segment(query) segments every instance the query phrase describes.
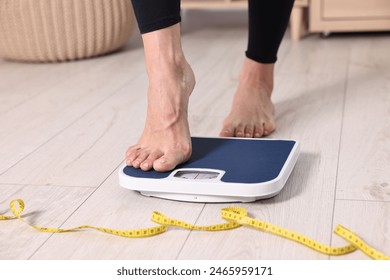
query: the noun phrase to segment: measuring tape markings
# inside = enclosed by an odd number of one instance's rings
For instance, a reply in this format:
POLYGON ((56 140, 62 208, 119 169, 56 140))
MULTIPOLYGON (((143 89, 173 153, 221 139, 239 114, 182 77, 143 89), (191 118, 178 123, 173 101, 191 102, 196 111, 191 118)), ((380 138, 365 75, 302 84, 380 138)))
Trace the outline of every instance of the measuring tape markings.
POLYGON ((367 244, 353 232, 338 224, 334 233, 343 238, 351 244, 343 247, 333 247, 322 244, 312 239, 300 234, 269 223, 249 217, 247 211, 240 207, 229 207, 221 209, 221 217, 227 221, 226 223, 218 224, 207 226, 198 226, 179 220, 170 218, 161 213, 153 211, 151 220, 161 225, 160 226, 131 230, 119 230, 85 225, 67 229, 44 227, 29 224, 21 216, 24 209, 25 205, 22 199, 15 199, 10 202, 10 209, 14 216, 10 216, 0 215, 0 220, 9 220, 17 218, 40 232, 59 233, 71 232, 83 229, 91 229, 123 237, 134 238, 151 237, 165 232, 169 226, 177 227, 191 230, 208 231, 221 231, 233 229, 243 226, 247 226, 262 231, 267 232, 296 242, 306 246, 318 252, 328 255, 337 256, 347 254, 359 249, 368 256, 373 259, 380 260, 390 260, 387 256, 371 247, 367 244))
POLYGON ((352 244, 358 248, 364 253, 368 256, 374 259, 379 260, 390 260, 390 258, 382 253, 376 250, 367 244, 359 237, 354 233, 351 231, 340 225, 337 225, 337 226, 334 232, 336 234, 352 244))
POLYGON ((241 225, 235 222, 230 222, 221 224, 217 224, 209 226, 199 226, 195 225, 179 220, 170 218, 165 216, 164 214, 155 211, 152 213, 152 217, 151 220, 157 223, 161 224, 165 226, 172 226, 191 230, 208 231, 222 231, 236 228, 241 227, 241 225))

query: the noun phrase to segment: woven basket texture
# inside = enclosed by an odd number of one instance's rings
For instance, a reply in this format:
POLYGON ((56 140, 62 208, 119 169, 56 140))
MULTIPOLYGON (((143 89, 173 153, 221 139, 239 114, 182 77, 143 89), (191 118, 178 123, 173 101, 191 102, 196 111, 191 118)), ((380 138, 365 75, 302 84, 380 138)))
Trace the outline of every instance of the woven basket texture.
POLYGON ((91 57, 108 53, 123 47, 128 41, 134 29, 135 20, 130 0, 0 0, 0 57, 11 60, 34 62, 54 62, 67 61, 91 57))

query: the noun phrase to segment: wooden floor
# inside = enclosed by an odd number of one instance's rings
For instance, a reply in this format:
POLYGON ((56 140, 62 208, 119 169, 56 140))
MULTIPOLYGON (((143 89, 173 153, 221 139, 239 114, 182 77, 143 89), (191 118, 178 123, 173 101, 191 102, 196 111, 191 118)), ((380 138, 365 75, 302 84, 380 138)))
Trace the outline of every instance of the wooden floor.
MULTIPOLYGON (((0 60, 0 214, 8 214, 8 203, 14 198, 23 198, 26 204, 25 219, 31 223, 43 226, 67 228, 85 224, 122 229, 154 226, 150 219, 153 210, 199 225, 220 223, 219 209, 232 204, 206 204, 184 203, 144 197, 137 193, 119 187, 117 173, 127 147, 135 142, 142 131, 145 116, 147 80, 139 38, 136 34, 126 48, 120 52, 98 58, 62 64, 23 64, 0 60)), ((276 73, 276 86, 273 97, 276 107, 277 129, 269 138, 294 138, 301 142, 301 155, 283 191, 273 199, 238 205, 246 208, 252 216, 303 234, 327 245, 342 246, 347 243, 332 232, 338 223, 352 230, 376 249, 390 256, 390 37, 388 33, 376 34, 333 35, 325 40, 314 34, 298 43, 291 42, 287 33, 280 50, 276 73)), ((127 239, 89 230, 62 234, 41 233, 16 220, 0 222, 0 259, 369 259, 359 251, 340 257, 329 257, 285 239, 244 227, 226 232, 198 232, 170 228, 166 234, 144 239, 127 239)), ((217 136, 224 116, 228 113, 237 82, 237 78, 246 44, 246 30, 244 26, 222 26, 211 24, 207 27, 188 28, 183 37, 184 50, 197 75, 197 86, 191 98, 190 113, 191 132, 195 136, 217 136)))

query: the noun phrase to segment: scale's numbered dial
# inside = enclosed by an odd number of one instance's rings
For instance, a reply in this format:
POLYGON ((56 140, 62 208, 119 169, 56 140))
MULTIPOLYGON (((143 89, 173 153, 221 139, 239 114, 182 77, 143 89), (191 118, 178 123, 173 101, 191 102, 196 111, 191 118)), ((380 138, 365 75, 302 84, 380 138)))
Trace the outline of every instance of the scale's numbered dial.
POLYGON ((179 171, 173 176, 176 178, 184 179, 197 180, 214 179, 218 177, 219 175, 219 173, 217 172, 205 171, 179 171))

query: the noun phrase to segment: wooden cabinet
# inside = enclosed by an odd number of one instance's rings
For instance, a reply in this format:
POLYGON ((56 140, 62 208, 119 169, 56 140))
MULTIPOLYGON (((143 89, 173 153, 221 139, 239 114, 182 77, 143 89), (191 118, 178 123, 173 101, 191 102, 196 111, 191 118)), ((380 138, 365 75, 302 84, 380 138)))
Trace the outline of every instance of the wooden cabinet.
POLYGON ((347 31, 379 31, 390 30, 390 0, 311 0, 309 7, 309 32, 324 32, 347 31))
POLYGON ((390 0, 307 0, 306 3, 295 3, 290 22, 291 26, 292 38, 298 40, 306 33, 314 33, 319 32, 323 33, 338 32, 380 31, 386 31, 390 30, 390 0))

